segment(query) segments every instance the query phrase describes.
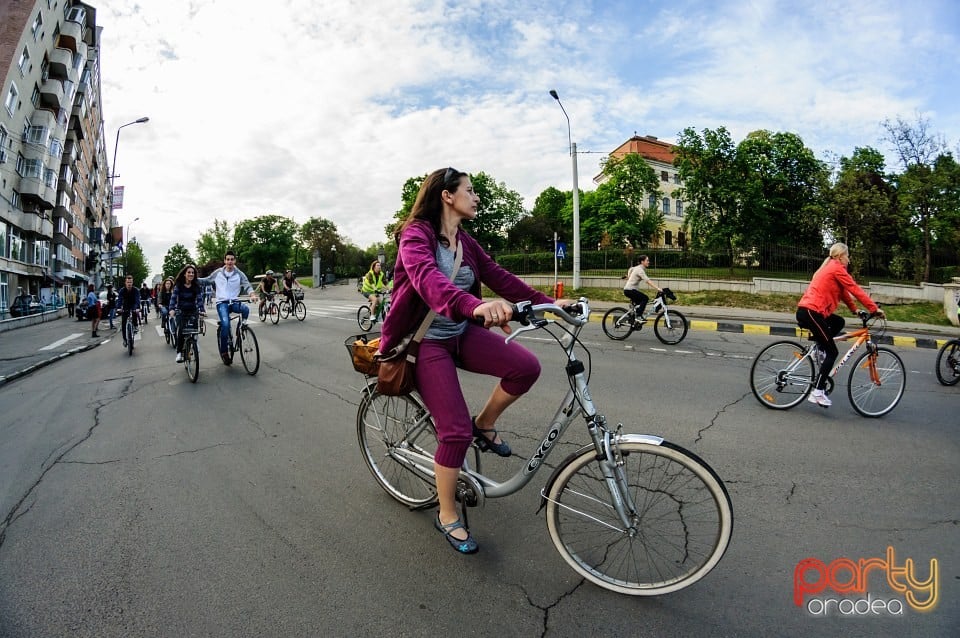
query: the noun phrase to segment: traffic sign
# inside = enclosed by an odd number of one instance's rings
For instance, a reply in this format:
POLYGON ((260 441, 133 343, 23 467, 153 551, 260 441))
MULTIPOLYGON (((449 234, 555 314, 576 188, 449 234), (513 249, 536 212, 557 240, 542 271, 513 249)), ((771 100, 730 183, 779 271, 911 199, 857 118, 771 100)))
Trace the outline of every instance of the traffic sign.
POLYGON ((556 257, 559 259, 565 259, 566 245, 564 242, 556 242, 556 257))

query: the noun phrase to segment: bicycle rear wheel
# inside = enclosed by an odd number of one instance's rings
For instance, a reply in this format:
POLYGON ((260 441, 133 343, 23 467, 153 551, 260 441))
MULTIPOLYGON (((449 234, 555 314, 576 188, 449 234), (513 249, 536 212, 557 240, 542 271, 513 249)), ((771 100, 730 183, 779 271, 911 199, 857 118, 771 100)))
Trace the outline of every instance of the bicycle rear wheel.
POLYGON ((412 450, 431 456, 435 454, 437 446, 436 432, 432 418, 420 401, 411 395, 399 396, 387 396, 378 394, 373 387, 368 387, 360 404, 357 415, 357 432, 358 440, 365 463, 379 485, 392 497, 405 505, 413 507, 425 505, 436 500, 435 480, 416 473, 394 455, 395 450, 412 450))
POLYGON ((960 340, 955 339, 949 341, 942 347, 938 353, 936 364, 936 374, 939 382, 943 385, 949 386, 957 384, 960 380, 960 340))
POLYGON ((811 391, 815 382, 815 372, 813 363, 809 357, 804 358, 805 350, 801 344, 789 341, 780 341, 772 344, 761 351, 752 363, 750 374, 750 385, 754 395, 764 406, 773 409, 788 409, 802 402, 811 391))
POLYGON ((249 327, 243 326, 238 337, 240 342, 238 347, 241 359, 245 369, 249 375, 255 375, 259 369, 260 361, 260 353, 257 338, 253 331, 249 327))
POLYGON ((604 315, 602 321, 602 328, 604 333, 610 338, 614 340, 624 340, 633 332, 634 328, 633 315, 626 308, 620 307, 615 307, 608 310, 604 315))
POLYGON ((188 337, 184 344, 184 364, 189 380, 194 383, 198 380, 199 374, 199 353, 197 341, 194 337, 188 337))
POLYGON ((369 307, 365 305, 359 308, 357 314, 357 319, 359 327, 364 331, 368 331, 372 328, 373 324, 369 307))
POLYGON ((297 301, 296 306, 294 312, 297 319, 301 322, 305 320, 307 314, 307 310, 305 304, 301 301, 297 301))
POLYGON ((906 378, 904 365, 900 357, 891 350, 879 346, 874 352, 865 352, 855 362, 851 370, 848 385, 848 397, 855 410, 864 417, 877 417, 887 414, 897 405, 904 393, 906 378))
POLYGON ((621 441, 617 447, 630 494, 637 511, 629 515, 630 523, 626 528, 613 506, 604 471, 592 447, 573 455, 559 469, 545 496, 547 525, 552 541, 566 562, 582 576, 605 589, 629 595, 650 596, 673 592, 697 582, 716 566, 726 550, 732 534, 733 514, 729 495, 716 473, 696 455, 666 441, 659 445, 638 441, 621 441))
POLYGON ((654 322, 654 332, 658 339, 664 344, 673 345, 680 343, 685 337, 688 331, 689 325, 684 315, 676 310, 668 310, 657 315, 654 322), (669 317, 670 326, 666 325, 669 317))

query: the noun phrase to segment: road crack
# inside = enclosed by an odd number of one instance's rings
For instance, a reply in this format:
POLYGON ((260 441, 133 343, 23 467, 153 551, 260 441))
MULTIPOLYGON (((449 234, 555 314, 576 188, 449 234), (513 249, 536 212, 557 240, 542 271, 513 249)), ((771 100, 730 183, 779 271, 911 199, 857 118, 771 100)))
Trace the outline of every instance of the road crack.
POLYGON ((742 401, 752 393, 747 392, 735 400, 723 406, 718 410, 710 421, 709 424, 699 430, 693 444, 699 443, 703 437, 703 433, 712 428, 716 424, 717 420, 726 410, 742 401))

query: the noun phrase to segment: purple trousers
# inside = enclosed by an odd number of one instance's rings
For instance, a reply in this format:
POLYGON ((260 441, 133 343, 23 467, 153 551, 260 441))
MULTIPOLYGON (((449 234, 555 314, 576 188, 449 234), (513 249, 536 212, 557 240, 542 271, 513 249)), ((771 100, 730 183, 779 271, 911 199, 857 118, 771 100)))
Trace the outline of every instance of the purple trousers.
POLYGON ((538 379, 541 368, 535 355, 516 342, 504 343, 504 335, 471 323, 459 337, 442 340, 425 339, 421 342, 416 368, 416 386, 433 418, 439 442, 435 457, 436 462, 441 466, 453 468, 461 467, 473 437, 471 414, 464 398, 457 372, 458 366, 471 372, 499 377, 502 390, 511 395, 518 396, 527 392, 538 379))

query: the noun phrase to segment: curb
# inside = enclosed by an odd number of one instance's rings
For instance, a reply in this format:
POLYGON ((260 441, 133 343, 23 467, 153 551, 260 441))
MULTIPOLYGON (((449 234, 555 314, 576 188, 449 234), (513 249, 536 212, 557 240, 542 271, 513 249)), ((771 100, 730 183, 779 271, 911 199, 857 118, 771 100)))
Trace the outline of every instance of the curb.
MULTIPOLYGON (((722 332, 740 334, 779 336, 801 339, 806 339, 808 335, 806 330, 800 327, 765 324, 758 324, 733 321, 694 319, 688 319, 690 330, 722 332)), ((925 336, 914 337, 882 335, 878 337, 874 337, 874 341, 880 344, 901 347, 913 347, 938 350, 954 337, 947 336, 940 338, 925 336)), ((603 312, 595 311, 591 313, 590 321, 602 322, 603 312)))
POLYGON ((91 344, 80 346, 74 348, 33 364, 27 367, 4 376, 0 376, 0 387, 34 372, 67 357, 92 349, 101 345, 105 341, 98 341, 91 344))

